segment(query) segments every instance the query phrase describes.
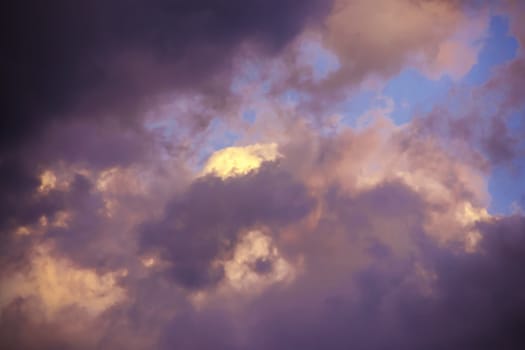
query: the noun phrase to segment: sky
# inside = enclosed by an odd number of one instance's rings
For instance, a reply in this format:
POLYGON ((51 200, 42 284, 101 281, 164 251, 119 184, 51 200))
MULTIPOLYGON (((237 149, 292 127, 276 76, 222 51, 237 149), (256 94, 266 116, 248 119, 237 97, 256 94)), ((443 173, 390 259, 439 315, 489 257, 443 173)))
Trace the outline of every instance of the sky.
POLYGON ((525 263, 525 5, 519 0, 95 0, 83 2, 26 0, 2 10, 1 68, 3 97, 0 136, 0 346, 5 350, 169 349, 194 350, 379 349, 519 350, 525 348, 525 281, 521 270, 525 263))

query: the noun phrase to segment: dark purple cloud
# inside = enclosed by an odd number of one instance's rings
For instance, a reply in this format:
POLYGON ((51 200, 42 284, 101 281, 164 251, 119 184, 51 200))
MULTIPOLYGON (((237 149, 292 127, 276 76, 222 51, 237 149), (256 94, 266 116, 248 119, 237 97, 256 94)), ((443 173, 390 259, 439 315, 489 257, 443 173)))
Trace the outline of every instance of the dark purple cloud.
POLYGON ((235 52, 242 44, 253 44, 263 53, 276 53, 305 26, 314 22, 329 10, 331 2, 315 0, 301 1, 292 0, 282 1, 213 1, 201 0, 189 2, 176 0, 132 1, 91 1, 87 3, 72 3, 61 0, 55 0, 45 4, 35 1, 24 1, 2 6, 2 67, 3 115, 0 127, 0 145, 2 149, 22 144, 37 133, 50 122, 73 118, 81 114, 90 119, 111 115, 130 120, 152 103, 160 93, 177 90, 205 91, 208 97, 227 93, 228 75, 233 65, 235 52))
MULTIPOLYGON (((520 216, 497 219, 480 224, 478 228, 483 236, 477 252, 468 252, 451 242, 443 245, 428 236, 419 224, 400 231, 394 224, 390 233, 402 241, 407 239, 413 249, 409 253, 397 254, 388 242, 377 245, 381 251, 369 250, 363 264, 352 262, 354 255, 361 253, 371 238, 359 235, 359 230, 365 230, 376 221, 394 214, 402 221, 424 211, 417 198, 405 186, 393 184, 347 199, 352 205, 350 212, 369 211, 369 204, 374 203, 375 216, 365 218, 336 214, 348 240, 341 250, 326 249, 327 245, 317 244, 319 259, 312 264, 306 264, 306 269, 291 286, 272 286, 261 295, 249 301, 240 300, 237 311, 233 313, 226 305, 218 304, 202 310, 185 311, 166 325, 158 348, 166 349, 185 345, 200 349, 220 348, 239 349, 317 349, 321 348, 338 349, 443 349, 492 349, 497 348, 520 349, 525 342, 520 330, 525 322, 524 313, 525 303, 522 297, 525 287, 520 274, 525 248, 525 219, 520 216), (397 207, 388 204, 387 197, 399 198, 400 193, 406 199, 397 207)), ((335 239, 320 226, 318 234, 324 233, 323 242, 327 244, 335 239)), ((308 248, 307 261, 315 256, 308 242, 302 241, 298 246, 308 248)))
POLYGON ((269 163, 256 172, 243 176, 224 180, 213 176, 208 176, 198 180, 184 193, 175 197, 167 206, 161 219, 143 225, 141 237, 141 249, 158 251, 161 257, 172 264, 169 273, 175 281, 185 287, 192 289, 206 288, 219 282, 223 276, 223 267, 212 267, 213 261, 229 254, 236 243, 241 229, 248 229, 263 225, 270 228, 277 228, 296 221, 308 214, 313 205, 313 199, 309 197, 305 187, 279 168, 278 164, 269 163))
POLYGON ((40 185, 40 179, 33 174, 38 170, 33 167, 27 166, 22 162, 14 159, 8 159, 0 163, 0 172, 1 176, 0 187, 0 196, 2 200, 0 204, 0 262, 5 266, 13 263, 22 264, 26 255, 28 246, 30 246, 33 239, 28 237, 13 240, 14 233, 17 227, 36 224, 42 215, 52 216, 58 211, 64 208, 66 204, 65 199, 65 194, 60 191, 51 191, 45 196, 37 194, 37 190, 40 185))
POLYGON ((241 332, 249 332, 250 349, 287 349, 291 348, 310 349, 400 349, 492 349, 497 348, 520 349, 525 342, 521 330, 525 321, 524 313, 525 303, 522 297, 525 287, 519 274, 523 258, 525 223, 523 217, 513 217, 482 225, 483 238, 480 252, 469 253, 444 247, 420 235, 415 237, 414 243, 418 246, 417 256, 399 256, 384 254, 354 274, 333 268, 328 263, 324 272, 331 283, 318 284, 314 274, 308 274, 293 287, 287 290, 275 289, 253 303, 246 312, 246 329, 241 327, 241 332), (429 270, 428 281, 417 272, 420 266, 429 270))

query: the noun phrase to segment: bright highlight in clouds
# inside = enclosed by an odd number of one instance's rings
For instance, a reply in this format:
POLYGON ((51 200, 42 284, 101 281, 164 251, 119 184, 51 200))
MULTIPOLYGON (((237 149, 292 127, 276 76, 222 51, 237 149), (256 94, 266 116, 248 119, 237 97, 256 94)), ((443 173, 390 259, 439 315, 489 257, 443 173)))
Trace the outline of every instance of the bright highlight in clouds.
POLYGON ((255 144, 246 146, 232 147, 228 147, 214 152, 207 161, 203 170, 203 174, 213 174, 224 179, 233 176, 243 175, 260 167, 263 162, 276 160, 279 156, 277 143, 271 143, 269 144, 255 144))

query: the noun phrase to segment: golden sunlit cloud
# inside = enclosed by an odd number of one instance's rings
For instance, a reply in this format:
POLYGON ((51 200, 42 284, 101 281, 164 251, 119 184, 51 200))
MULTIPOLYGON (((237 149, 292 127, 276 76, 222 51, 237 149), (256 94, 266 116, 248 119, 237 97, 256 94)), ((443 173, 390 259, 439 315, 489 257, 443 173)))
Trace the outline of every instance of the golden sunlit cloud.
MULTIPOLYGON (((218 299, 233 297, 235 303, 239 301, 238 297, 245 297, 250 298, 258 295, 267 288, 278 283, 287 284, 293 282, 299 272, 303 269, 304 259, 300 258, 296 261, 289 261, 282 256, 271 236, 260 230, 252 230, 245 233, 233 250, 233 255, 227 260, 217 259, 212 265, 219 265, 224 267, 224 279, 217 290, 197 291, 189 295, 189 299, 195 308, 201 309, 211 301, 218 299)), ((150 261, 145 259, 141 261, 147 268, 150 261)), ((150 266, 154 266, 155 262, 150 266)))
POLYGON ((44 215, 41 216, 35 224, 31 225, 20 226, 15 229, 14 232, 17 235, 44 234, 48 231, 49 228, 67 228, 72 218, 72 213, 63 210, 57 212, 53 215, 49 217, 44 215))
POLYGON ((232 147, 225 148, 217 151, 212 154, 205 165, 203 171, 203 175, 213 174, 224 179, 235 176, 243 175, 260 167, 263 162, 276 160, 280 155, 278 151, 278 147, 276 143, 270 143, 268 144, 255 144, 246 146, 232 147))
MULTIPOLYGON (((304 260, 289 261, 283 257, 271 236, 259 229, 254 229, 245 233, 233 250, 233 255, 226 260, 219 259, 212 264, 224 267, 225 278, 217 290, 198 291, 190 295, 190 300, 194 306, 199 309, 205 307, 209 301, 224 298, 228 299, 233 296, 233 303, 239 302, 239 297, 245 297, 250 298, 258 295, 267 288, 278 283, 287 284, 292 283, 304 264, 304 260)), ((142 262, 146 267, 149 259, 142 262)))
POLYGON ((19 272, 2 278, 2 289, 0 289, 0 308, 3 308, 16 298, 21 297, 36 297, 41 301, 46 317, 51 318, 58 312, 66 307, 73 306, 79 307, 90 315, 95 316, 125 298, 125 291, 117 285, 117 278, 126 274, 126 271, 112 272, 101 275, 90 269, 74 267, 67 259, 54 257, 48 248, 41 247, 35 251, 31 261, 30 269, 27 273, 19 272))
POLYGON ((257 230, 254 230, 247 233, 238 244, 234 252, 233 258, 224 264, 225 274, 228 285, 239 291, 250 292, 255 292, 273 283, 289 281, 293 279, 295 272, 293 266, 282 257, 277 248, 273 243, 271 237, 257 230), (268 264, 267 271, 256 271, 258 263, 268 264))
POLYGON ((147 257, 145 258, 141 258, 140 260, 143 265, 148 268, 153 267, 157 262, 157 260, 153 257, 147 257))
POLYGON ((57 179, 55 175, 52 171, 48 170, 46 170, 40 175, 40 179, 41 183, 38 189, 38 192, 43 193, 45 193, 55 188, 57 183, 57 179))

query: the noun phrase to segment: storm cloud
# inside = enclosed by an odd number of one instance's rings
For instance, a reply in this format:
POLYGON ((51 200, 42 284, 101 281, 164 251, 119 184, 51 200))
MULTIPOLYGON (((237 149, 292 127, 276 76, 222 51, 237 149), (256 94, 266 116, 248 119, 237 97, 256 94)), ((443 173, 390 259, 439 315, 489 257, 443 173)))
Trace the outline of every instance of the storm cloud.
POLYGON ((3 6, 1 67, 3 92, 0 142, 0 349, 183 349, 274 350, 287 349, 501 349, 518 350, 525 347, 525 282, 520 271, 525 262, 525 229, 523 176, 525 137, 523 121, 523 7, 512 1, 407 0, 375 1, 152 0, 74 2, 57 0, 48 2, 23 1, 3 6))

